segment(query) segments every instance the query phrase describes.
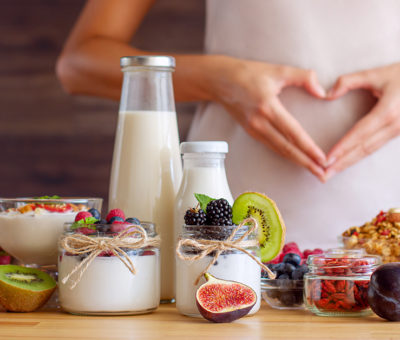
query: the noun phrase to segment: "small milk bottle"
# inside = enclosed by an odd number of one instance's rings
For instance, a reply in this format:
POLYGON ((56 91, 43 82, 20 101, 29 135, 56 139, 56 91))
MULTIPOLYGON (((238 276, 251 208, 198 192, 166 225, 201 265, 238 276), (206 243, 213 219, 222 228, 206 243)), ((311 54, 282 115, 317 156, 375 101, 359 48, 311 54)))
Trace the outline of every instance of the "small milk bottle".
POLYGON ((226 175, 224 162, 226 153, 228 153, 228 144, 223 141, 202 141, 200 142, 182 142, 180 148, 183 155, 184 168, 182 181, 176 198, 174 222, 175 228, 175 243, 181 233, 184 222, 184 218, 185 212, 190 208, 195 207, 198 203, 193 193, 204 194, 216 199, 225 198, 232 206, 233 198, 228 183, 226 175))
POLYGON ((162 242, 161 251, 161 301, 171 301, 174 297, 174 264, 175 260, 174 243, 174 221, 173 223, 175 197, 182 177, 182 167, 179 151, 179 141, 172 83, 172 72, 175 66, 175 61, 173 57, 163 56, 134 56, 121 58, 121 67, 124 74, 111 174, 109 197, 109 209, 120 208, 125 212, 126 217, 135 217, 143 221, 155 223, 159 232, 162 242))

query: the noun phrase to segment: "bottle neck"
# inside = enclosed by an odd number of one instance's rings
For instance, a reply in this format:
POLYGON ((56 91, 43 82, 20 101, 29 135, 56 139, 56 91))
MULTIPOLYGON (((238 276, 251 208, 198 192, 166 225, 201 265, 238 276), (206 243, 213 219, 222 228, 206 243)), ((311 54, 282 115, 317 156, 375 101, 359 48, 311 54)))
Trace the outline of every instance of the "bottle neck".
POLYGON ((123 84, 120 102, 120 111, 175 111, 172 80, 172 69, 166 68, 133 67, 124 70, 123 84))
POLYGON ((225 158, 225 154, 221 153, 187 153, 183 155, 184 169, 197 168, 211 168, 220 169, 225 171, 225 166, 224 162, 225 158))

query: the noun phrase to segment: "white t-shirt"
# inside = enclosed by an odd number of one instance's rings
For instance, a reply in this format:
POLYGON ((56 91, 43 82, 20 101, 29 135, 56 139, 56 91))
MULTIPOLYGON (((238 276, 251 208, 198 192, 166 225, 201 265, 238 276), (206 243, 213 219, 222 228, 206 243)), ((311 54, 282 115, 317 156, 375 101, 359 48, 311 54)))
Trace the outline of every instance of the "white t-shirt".
MULTIPOLYGON (((224 54, 236 57, 315 70, 322 85, 327 89, 343 74, 400 62, 400 0, 335 0, 329 1, 307 0, 208 0, 205 45, 207 54, 224 54)), ((231 148, 226 161, 229 184, 234 196, 249 190, 263 192, 276 201, 287 226, 287 241, 297 241, 301 248, 330 247, 339 245, 338 236, 350 226, 362 224, 380 211, 400 205, 400 138, 394 139, 379 150, 336 176, 324 184, 306 170, 278 155, 250 137, 238 123, 217 103, 207 103, 199 108, 189 134, 189 140, 226 140, 231 148)), ((353 91, 341 98, 331 102, 315 99, 301 88, 287 88, 281 95, 282 102, 316 142, 326 152, 377 102, 367 91, 353 91)))

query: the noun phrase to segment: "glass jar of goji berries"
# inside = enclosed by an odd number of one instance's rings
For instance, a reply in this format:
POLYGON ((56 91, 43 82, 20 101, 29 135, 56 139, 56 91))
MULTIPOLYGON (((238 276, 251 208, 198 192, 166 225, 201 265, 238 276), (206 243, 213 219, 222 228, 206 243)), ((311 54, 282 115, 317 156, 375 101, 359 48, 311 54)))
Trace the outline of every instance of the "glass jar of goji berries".
POLYGON ((375 268, 381 264, 380 256, 353 253, 347 253, 345 250, 341 252, 333 252, 322 254, 309 256, 307 262, 310 271, 304 276, 304 290, 306 307, 312 312, 321 316, 359 316, 366 315, 371 313, 367 299, 367 293, 370 277, 375 268))

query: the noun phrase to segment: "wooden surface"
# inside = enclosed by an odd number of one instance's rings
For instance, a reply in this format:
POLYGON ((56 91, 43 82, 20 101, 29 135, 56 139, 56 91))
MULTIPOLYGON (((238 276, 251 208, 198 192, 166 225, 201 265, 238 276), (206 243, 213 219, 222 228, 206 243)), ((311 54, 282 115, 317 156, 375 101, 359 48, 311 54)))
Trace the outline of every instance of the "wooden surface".
MULTIPOLYGON (((111 163, 118 108, 118 103, 103 99, 78 96, 73 97, 64 93, 55 75, 55 62, 66 38, 83 5, 86 0, 0 0, 0 142, 3 162, 0 168, 0 197, 53 195, 74 196, 100 196, 107 199, 111 163)), ((204 0, 189 1, 175 0, 157 0, 133 39, 132 44, 142 49, 186 53, 197 53, 202 51, 203 42, 205 9, 204 0)), ((193 114, 194 104, 177 105, 181 140, 185 138, 193 114)))
POLYGON ((60 312, 8 313, 0 313, 0 339, 168 339, 262 339, 361 339, 365 340, 374 339, 400 339, 400 323, 391 323, 374 316, 358 318, 318 317, 306 311, 289 311, 273 310, 263 304, 259 312, 254 316, 243 318, 229 324, 214 324, 202 319, 185 317, 177 313, 174 305, 163 305, 154 313, 145 315, 108 317, 88 317, 71 315, 60 312))

